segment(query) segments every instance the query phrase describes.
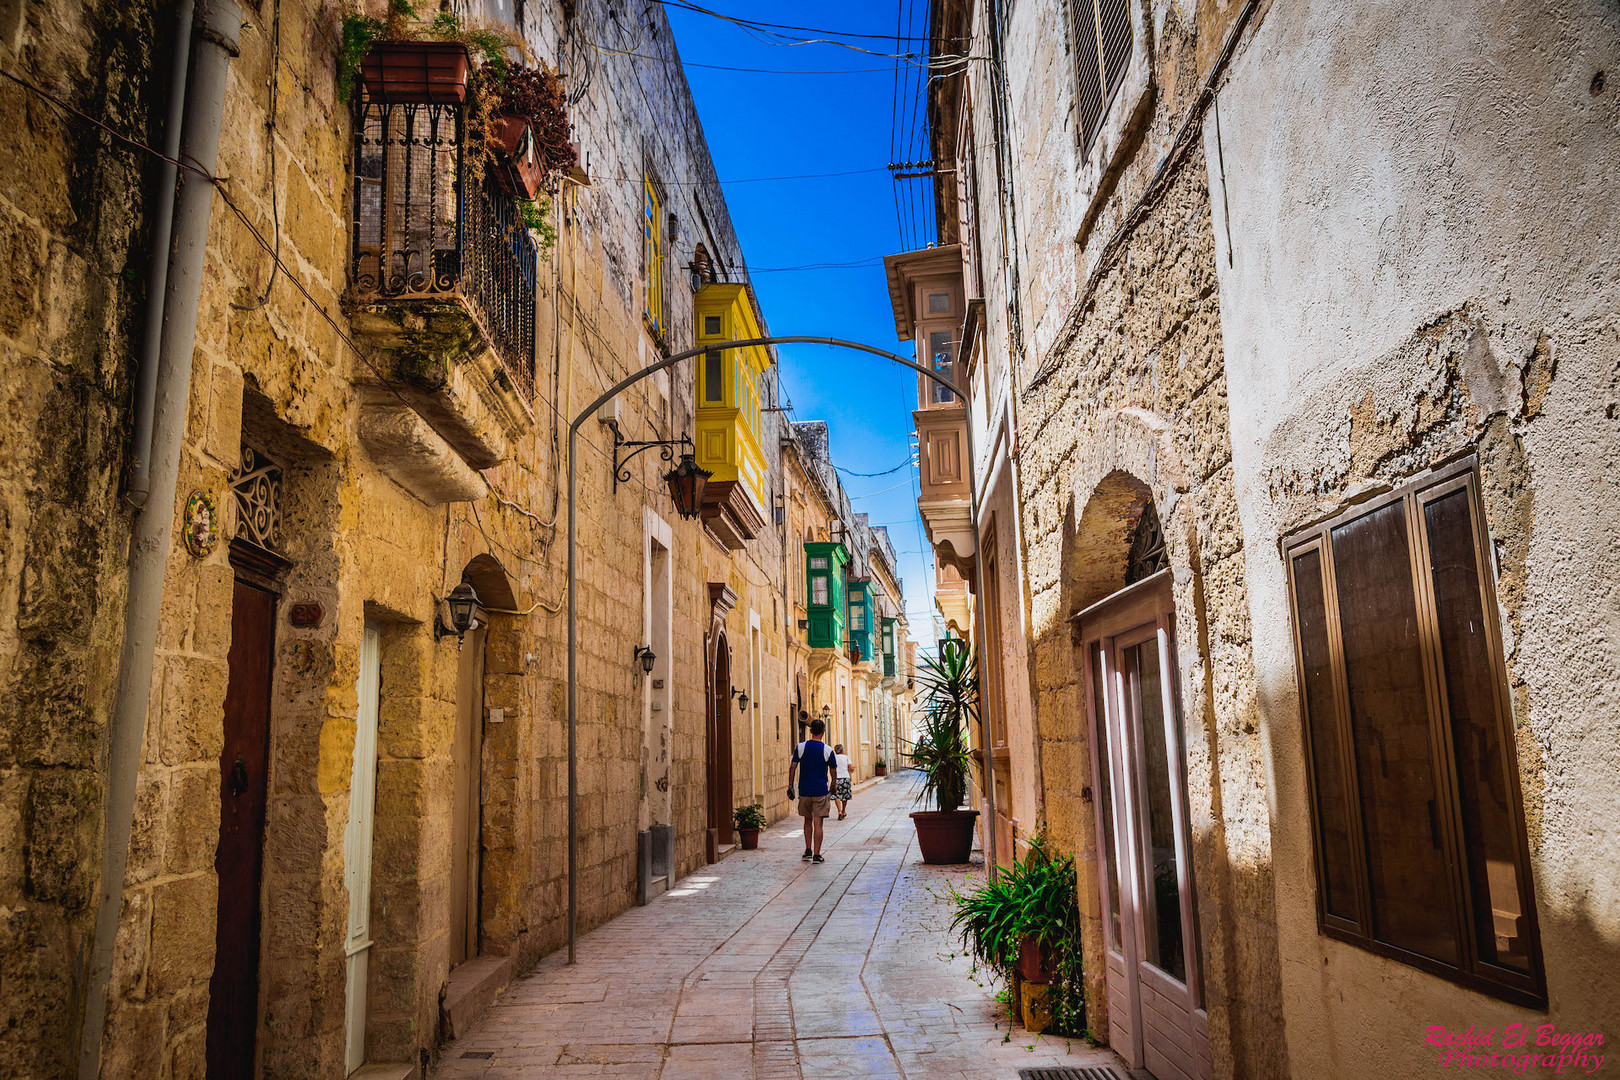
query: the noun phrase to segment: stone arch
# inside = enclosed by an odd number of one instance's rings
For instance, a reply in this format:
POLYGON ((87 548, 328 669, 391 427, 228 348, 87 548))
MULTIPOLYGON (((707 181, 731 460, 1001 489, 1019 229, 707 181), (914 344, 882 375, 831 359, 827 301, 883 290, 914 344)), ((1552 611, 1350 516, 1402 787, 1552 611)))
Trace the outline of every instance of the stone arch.
POLYGON ((511 583, 511 578, 500 561, 490 553, 485 552, 474 556, 463 569, 462 580, 473 586, 483 607, 509 611, 517 610, 517 599, 511 583))
POLYGON ((1072 614, 1124 587, 1132 534, 1150 500, 1157 507, 1172 567, 1189 567, 1197 540, 1189 514, 1176 512, 1188 487, 1184 462, 1167 422, 1157 414, 1137 407, 1110 412, 1099 426, 1096 435, 1081 444, 1064 530, 1062 556, 1064 615, 1072 614))

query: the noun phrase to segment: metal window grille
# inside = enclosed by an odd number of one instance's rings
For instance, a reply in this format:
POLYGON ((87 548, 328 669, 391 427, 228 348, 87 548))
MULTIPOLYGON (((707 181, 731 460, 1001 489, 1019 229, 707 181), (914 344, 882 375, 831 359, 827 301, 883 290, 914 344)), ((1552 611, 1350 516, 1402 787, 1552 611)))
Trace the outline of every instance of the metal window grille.
POLYGON ((1129 0, 1099 0, 1098 16, 1105 101, 1110 99, 1123 80, 1131 55, 1133 43, 1129 20, 1129 0))
POLYGON ((239 467, 231 471, 229 481, 236 503, 238 527, 236 536, 268 550, 279 550, 280 543, 282 470, 279 465, 251 446, 242 444, 239 467))

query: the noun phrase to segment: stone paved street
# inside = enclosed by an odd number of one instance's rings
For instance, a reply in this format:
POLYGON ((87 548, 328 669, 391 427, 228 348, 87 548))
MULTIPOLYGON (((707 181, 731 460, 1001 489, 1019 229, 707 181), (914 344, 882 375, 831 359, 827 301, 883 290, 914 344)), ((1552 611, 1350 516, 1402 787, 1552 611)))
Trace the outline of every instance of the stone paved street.
POLYGON ((848 820, 828 819, 825 865, 802 863, 799 818, 788 818, 762 834, 760 847, 699 871, 644 908, 632 910, 579 940, 577 966, 569 967, 559 951, 507 990, 469 1035, 447 1046, 434 1078, 611 1077, 846 1080, 861 1078, 1015 1078, 1020 1066, 1120 1066, 1114 1054, 1074 1041, 1010 1033, 987 984, 976 983, 950 929, 945 893, 983 869, 927 867, 919 861, 910 819, 917 774, 905 772, 857 792, 848 820))

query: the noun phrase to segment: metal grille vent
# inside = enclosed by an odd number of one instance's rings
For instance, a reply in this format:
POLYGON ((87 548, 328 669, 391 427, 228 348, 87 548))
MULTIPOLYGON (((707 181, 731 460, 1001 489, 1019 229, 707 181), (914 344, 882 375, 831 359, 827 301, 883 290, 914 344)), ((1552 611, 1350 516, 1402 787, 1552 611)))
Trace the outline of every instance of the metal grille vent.
POLYGON ((1111 1068, 1075 1067, 1063 1067, 1059 1068, 1021 1068, 1018 1073, 1020 1080, 1125 1080, 1120 1074, 1111 1068))

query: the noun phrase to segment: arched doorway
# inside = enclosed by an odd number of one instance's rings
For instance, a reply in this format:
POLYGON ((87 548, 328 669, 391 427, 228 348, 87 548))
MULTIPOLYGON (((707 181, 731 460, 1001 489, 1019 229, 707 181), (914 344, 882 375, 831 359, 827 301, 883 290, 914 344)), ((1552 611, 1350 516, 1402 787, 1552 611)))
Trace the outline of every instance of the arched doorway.
POLYGON ((711 862, 718 857, 719 850, 732 843, 731 814, 731 790, 732 784, 730 694, 730 648, 724 631, 718 635, 714 646, 708 697, 709 707, 708 734, 706 750, 706 772, 708 796, 708 827, 712 840, 711 862))
POLYGON ((722 850, 733 843, 732 812, 733 751, 731 723, 731 655, 725 620, 736 600, 736 593, 724 583, 710 583, 711 621, 706 653, 707 667, 706 694, 707 712, 705 758, 707 809, 706 855, 709 862, 717 861, 722 850))
POLYGON ((1203 1000, 1202 958, 1196 912, 1176 643, 1176 618, 1168 556, 1157 510, 1145 484, 1123 473, 1113 473, 1093 492, 1076 531, 1074 566, 1085 568, 1068 582, 1079 609, 1073 618, 1092 761, 1109 1040, 1134 1068, 1144 1066, 1162 1080, 1206 1078, 1211 1074, 1208 1015, 1203 1000))

